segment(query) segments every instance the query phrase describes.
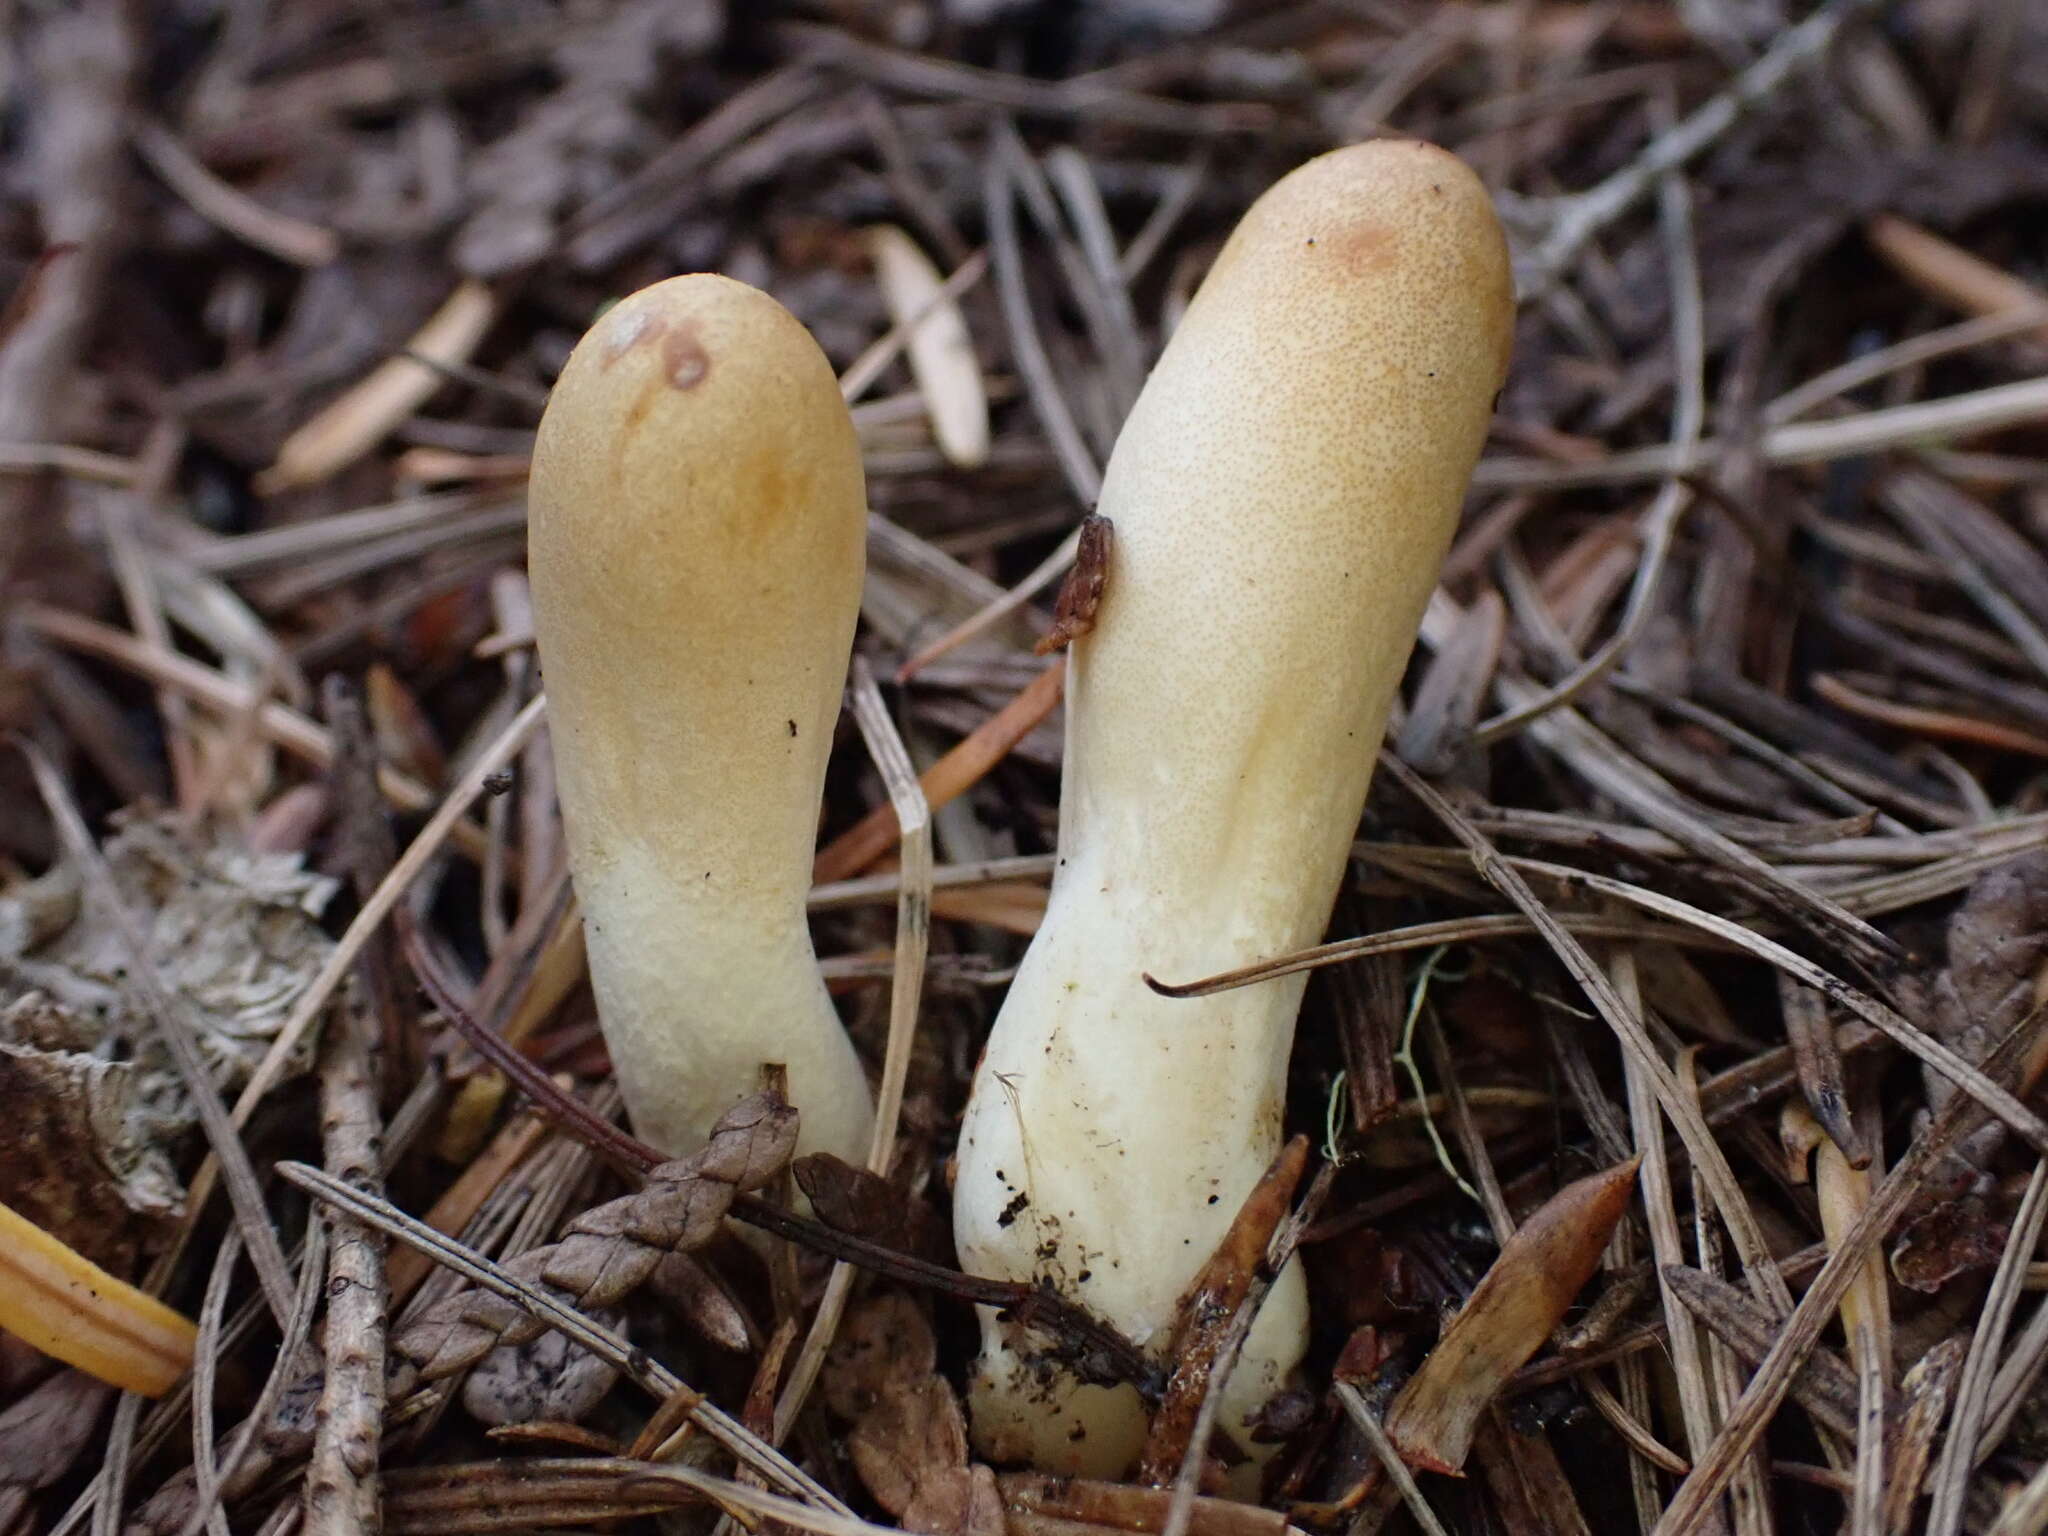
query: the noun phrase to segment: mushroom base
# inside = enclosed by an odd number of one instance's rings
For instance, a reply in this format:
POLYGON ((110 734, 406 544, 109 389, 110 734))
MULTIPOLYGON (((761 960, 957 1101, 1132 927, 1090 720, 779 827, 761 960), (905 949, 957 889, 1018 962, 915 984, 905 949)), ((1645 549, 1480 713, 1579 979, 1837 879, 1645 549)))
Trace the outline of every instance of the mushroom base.
POLYGON ((802 910, 788 914, 715 893, 709 898, 658 866, 652 855, 633 849, 602 866, 587 858, 578 874, 592 987, 634 1133, 665 1153, 682 1157, 702 1146, 718 1116, 761 1087, 763 1062, 786 1067, 788 1097, 799 1113, 799 1154, 823 1151, 864 1166, 874 1114, 865 1072, 819 976, 802 910), (621 914, 601 922, 593 912, 621 914))
MULTIPOLYGON (((968 1383, 968 1405, 976 1451, 990 1461, 1024 1463, 1053 1474, 1104 1479, 1121 1478, 1138 1458, 1148 1429, 1148 1413, 1135 1387, 1103 1387, 1080 1383, 1062 1366, 1043 1357, 1047 1340, 999 1319, 993 1309, 982 1309, 983 1350, 968 1383)), ((1248 1457, 1232 1470, 1232 1493, 1255 1498, 1257 1474, 1275 1447, 1252 1443, 1246 1423, 1287 1381, 1301 1353, 1306 1297, 1300 1264, 1290 1263, 1269 1294, 1226 1385, 1216 1424, 1248 1457)))

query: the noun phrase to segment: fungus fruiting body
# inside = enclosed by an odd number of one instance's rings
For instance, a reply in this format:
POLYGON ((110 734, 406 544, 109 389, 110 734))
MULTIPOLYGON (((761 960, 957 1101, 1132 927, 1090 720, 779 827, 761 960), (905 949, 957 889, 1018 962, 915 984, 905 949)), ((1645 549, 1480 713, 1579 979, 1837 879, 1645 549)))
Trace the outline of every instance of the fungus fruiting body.
POLYGON ((636 1132, 665 1151, 693 1151, 718 1115, 759 1086, 763 1063, 784 1064, 807 1149, 864 1159, 873 1109, 864 1074, 817 972, 805 911, 820 798, 863 582, 866 512, 860 449, 830 366, 806 330, 770 297, 733 280, 702 274, 668 279, 622 300, 593 325, 562 370, 539 431, 531 476, 529 550, 537 630, 571 864, 604 1033, 636 1132))
MULTIPOLYGON (((1328 919, 1390 709, 1506 370, 1514 307, 1505 241, 1484 188, 1456 157, 1424 143, 1376 142, 1331 152, 1294 171, 1257 200, 1221 252, 1123 427, 1098 505, 1116 531, 1096 625, 1072 650, 1057 873, 1047 912, 994 1027, 962 1126, 955 1195, 955 1230, 966 1269, 1016 1279, 1046 1278, 1156 1354, 1171 1336, 1181 1295, 1280 1146, 1284 1082, 1303 976, 1185 1001, 1157 996, 1142 979, 1201 976, 1317 942, 1328 919)), ((985 1455, 1103 1476, 1122 1470, 1141 1443, 1145 1417, 1132 1389, 1085 1386, 1034 1355, 1031 1335, 988 1312, 971 1396, 976 1437, 985 1455)), ((1249 1446, 1245 1416, 1279 1387, 1305 1347, 1306 1298, 1293 1265, 1271 1290, 1228 1387, 1219 1427, 1249 1446)))

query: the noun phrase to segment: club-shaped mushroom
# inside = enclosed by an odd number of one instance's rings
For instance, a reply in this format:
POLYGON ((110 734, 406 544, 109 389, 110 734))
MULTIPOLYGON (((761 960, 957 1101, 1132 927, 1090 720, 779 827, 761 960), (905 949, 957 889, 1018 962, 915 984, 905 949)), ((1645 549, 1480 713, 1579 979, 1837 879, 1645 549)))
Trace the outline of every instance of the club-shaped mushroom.
POLYGON ((694 1151, 717 1116, 758 1087, 763 1063, 784 1064, 805 1147, 863 1161, 873 1112, 866 1078, 818 973, 805 911, 822 788, 864 577, 866 507, 861 453, 831 367, 805 328, 765 293, 720 276, 673 277, 627 297, 592 325, 561 372, 538 432, 529 495, 529 559, 538 639, 571 866, 604 1033, 636 1132, 670 1153, 694 1151))
MULTIPOLYGON (((1191 979, 1318 942, 1328 919, 1395 693, 1506 372, 1514 310, 1507 247, 1486 191, 1459 159, 1426 143, 1382 141, 1333 151, 1295 170, 1256 201, 1220 254, 1123 427, 1098 504, 1115 533, 1095 628, 1072 647, 1057 871, 1046 915, 1009 992, 977 1072, 959 1143, 954 1225, 966 1269, 1014 1279, 1046 1278, 1156 1353, 1172 1334, 1181 1295, 1280 1146, 1284 1083, 1303 976, 1189 1000, 1157 996, 1142 978, 1191 979)), ((976 1438, 986 1456, 1111 1476, 1135 1455, 1146 1425, 1134 1390, 1084 1386, 1036 1354, 1031 1334, 988 1313, 971 1398, 976 1438)), ((1228 1388, 1219 1427, 1246 1444, 1245 1416, 1279 1387, 1305 1347, 1306 1292, 1292 1265, 1269 1294, 1228 1388)))

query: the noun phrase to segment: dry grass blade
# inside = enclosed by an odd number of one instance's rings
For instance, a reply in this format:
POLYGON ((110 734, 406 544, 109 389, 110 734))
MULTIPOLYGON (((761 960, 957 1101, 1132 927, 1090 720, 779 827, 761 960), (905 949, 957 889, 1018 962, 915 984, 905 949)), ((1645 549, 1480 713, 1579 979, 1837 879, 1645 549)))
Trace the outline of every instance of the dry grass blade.
POLYGON ((984 192, 997 288, 1012 348, 1028 396, 1050 436, 1061 467, 1076 498, 1083 507, 1093 508, 1101 492, 1101 471, 1085 441, 1040 337, 1033 311, 1015 214, 1016 180, 1009 163, 1026 155, 1013 127, 999 117, 991 132, 984 177, 984 192))
MULTIPOLYGON (((288 1438, 273 1434, 273 1416, 286 1390, 298 1379, 305 1346, 318 1313, 326 1270, 326 1233, 317 1227, 300 1253, 300 1275, 291 1310, 283 1323, 282 1338, 255 1403, 231 1437, 218 1447, 217 1480, 212 1496, 203 1496, 196 1473, 174 1477, 140 1508, 134 1525, 150 1536, 195 1536, 225 1504, 248 1496, 274 1469, 284 1449, 279 1442, 288 1438)), ((104 1487, 89 1490, 51 1535, 60 1536, 89 1508, 96 1493, 104 1498, 104 1487)), ((197 1395, 192 1399, 195 1424, 201 1416, 197 1395)))
POLYGON ((843 1508, 806 1504, 673 1463, 616 1464, 622 1490, 636 1493, 649 1483, 676 1485, 697 1491, 728 1512, 755 1515, 781 1526, 822 1536, 900 1536, 890 1528, 861 1520, 843 1508))
MULTIPOLYGON (((1376 1418, 1355 1387, 1339 1381, 1333 1391, 1349 1419, 1363 1433, 1388 1481, 1427 1536, 1449 1536, 1396 1447, 1388 1437, 1385 1426, 1376 1418)), ((1387 1499, 1370 1500, 1352 1527, 1351 1536, 1368 1536, 1385 1516, 1387 1499)))
POLYGON ((167 128, 151 119, 139 119, 130 131, 136 149, 164 181, 205 217, 252 246, 285 261, 307 267, 325 266, 339 255, 340 241, 331 229, 270 210, 212 174, 167 128))
POLYGON ((475 760, 398 859, 376 891, 365 900, 296 1007, 234 1107, 237 1123, 244 1122, 273 1084, 291 1050, 329 1002, 372 935, 389 916, 495 776, 520 753, 545 720, 545 696, 539 695, 529 701, 475 760))
MULTIPOLYGON (((123 1110, 184 1101, 131 965, 19 758, 0 752, 0 1205, 44 1234, 201 1325, 190 1368, 145 1406, 0 1344, 0 1527, 153 1536, 676 1526, 874 1536, 830 1475, 851 1447, 874 1521, 926 1536, 1272 1536, 1389 1531, 2048 1531, 2036 1429, 2048 1384, 2048 1271, 2041 1039, 1991 1053, 2048 986, 2048 272, 2038 255, 2048 36, 2027 0, 1646 0, 1435 7, 1370 0, 813 0, 798 22, 711 0, 579 0, 504 22, 487 0, 389 8, 229 4, 195 33, 127 0, 40 0, 8 11, 0 195, 0 731, 40 747, 101 850, 220 1091, 243 1168, 230 1213, 205 1139, 123 1110), (1139 542, 1104 559, 1090 512, 1137 389, 1261 189, 1330 146, 1417 137, 1450 148, 1490 189, 1522 287, 1511 369, 1393 716, 1393 749, 1325 928, 1155 971, 1161 1012, 1301 997, 1273 1143, 1327 1134, 1333 1155, 1246 1209, 1189 1340, 1133 1343, 1052 1288, 960 1271, 940 1218, 972 1068, 1051 899, 1069 662, 1050 654, 1115 606, 1139 542), (874 1136, 757 1191, 681 1192, 622 1125, 566 850, 522 554, 536 426, 577 334, 666 271, 722 272, 772 296, 825 354, 866 466, 868 555, 856 653, 906 686, 858 677, 817 818, 803 814, 811 949, 879 1090, 874 1136), (1551 1189, 1639 1156, 1638 1189, 1585 1300, 1482 1409, 1461 1479, 1410 1474, 1383 1426, 1430 1301, 1455 1304, 1551 1189), (1146 1488, 1095 1439, 1057 1448, 1126 1483, 993 1471, 967 1370, 976 1307, 1154 1420, 1146 1488), (248 885, 264 924, 328 932, 300 961, 124 857, 155 805, 248 885), (1238 1335, 1299 1245, 1310 1316, 1300 1376, 1242 1425, 1238 1335), (872 1307, 925 1317, 893 1443, 840 1380, 872 1307), (378 1278, 458 1356, 536 1326, 541 1334, 430 1383, 376 1331, 378 1278), (661 1246, 651 1222, 701 1201, 717 1250, 661 1246), (293 1158, 336 1174, 313 1203, 270 1169, 293 1158), (328 700, 367 677, 375 699, 353 735, 328 700), (215 990, 185 957, 248 952, 215 990), (774 1315, 748 1295, 765 1254, 774 1315)), ((1275 594, 1258 561, 1210 561, 1183 645, 1275 594)), ((1141 899, 1155 937, 1180 932, 1186 883, 1141 899)), ((636 756, 636 775, 697 750, 699 723, 636 756)), ((1072 1220, 1020 1269, 1067 1275, 1072 1220)), ((1223 672, 1207 671, 1178 714, 1198 730, 1223 672)), ((718 666, 759 677, 730 630, 718 666)))
MULTIPOLYGON (((1681 520, 1694 501, 1693 489, 1675 478, 1663 485, 1640 521, 1641 552, 1623 614, 1612 635, 1567 677, 1542 694, 1514 706, 1475 729, 1473 742, 1481 747, 1507 738, 1539 717, 1572 702, 1606 675, 1635 646, 1651 618, 1653 601, 1663 579, 1681 520)), ((1673 294, 1672 309, 1679 388, 1672 423, 1672 449, 1682 457, 1698 442, 1704 418, 1704 323, 1690 194, 1681 176, 1667 173, 1660 181, 1661 220, 1673 294)))
MULTIPOLYGON (((16 615, 35 632, 61 644, 118 664, 139 676, 163 683, 222 712, 246 713, 254 709, 254 719, 269 739, 313 766, 325 769, 333 760, 333 744, 329 732, 305 716, 181 655, 154 649, 136 637, 65 611, 32 606, 16 615)), ((410 776, 380 764, 378 783, 392 803, 406 810, 424 810, 435 803, 434 791, 410 776)), ((480 830, 465 822, 456 828, 452 840, 467 851, 480 854, 483 846, 480 830)))
MULTIPOLYGON (((925 805, 932 810, 948 804, 983 778, 1032 729, 1056 708, 1064 689, 1065 663, 1063 657, 1044 670, 1009 702, 925 772, 918 781, 925 805)), ((857 874, 893 847, 902 833, 899 814, 894 804, 880 806, 817 853, 812 876, 817 884, 829 884, 857 874)))
POLYGON ((2048 1126, 2013 1093, 1890 1008, 1776 942, 1745 927, 1631 883, 1536 861, 1513 861, 1547 877, 1604 894, 1720 937, 1761 959, 1855 1013, 1973 1097, 2038 1149, 2048 1151, 2048 1126))
MULTIPOLYGON (((2033 378, 1952 396, 1858 413, 1827 422, 1793 422, 1769 428, 1758 447, 1766 463, 1775 467, 1828 463, 1889 451, 1929 446, 2039 421, 2048 414, 2048 379, 2033 378)), ((1689 451, 1677 451, 1668 446, 1625 450, 1580 465, 1500 458, 1481 459, 1473 478, 1475 488, 1534 490, 1633 484, 1679 474, 1711 472, 1729 455, 1732 445, 1719 438, 1704 438, 1689 451)))
MULTIPOLYGON (((1914 1198, 1922 1181, 1961 1133, 1981 1122, 1983 1111, 1966 1094, 1955 1094, 1878 1186, 1852 1228, 1842 1238, 1774 1338, 1710 1448, 1675 1495, 1658 1526, 1656 1536, 1675 1536, 1691 1530, 1731 1479, 1771 1417, 1845 1295, 1862 1272, 1864 1260, 1914 1198)), ((2001 1040, 1989 1063, 1998 1070, 2008 1070, 2025 1026, 2001 1040)))
POLYGON ((542 1458, 501 1460, 412 1469, 392 1475, 383 1527, 388 1536, 477 1536, 506 1529, 509 1522, 549 1529, 580 1526, 661 1513, 703 1502, 703 1496, 690 1489, 649 1487, 630 1497, 618 1493, 619 1469, 599 1459, 542 1458))
POLYGON ((889 1172, 921 997, 923 967, 928 947, 932 885, 931 804, 925 783, 916 776, 908 753, 865 662, 856 664, 853 686, 854 711, 869 750, 883 776, 895 818, 900 851, 897 887, 896 971, 890 999, 890 1026, 877 1104, 877 1120, 869 1157, 870 1171, 882 1176, 889 1172))
MULTIPOLYGON (((892 362, 902 355, 927 318, 947 313, 958 316, 957 301, 986 276, 989 265, 986 251, 977 251, 962 261, 955 271, 927 291, 921 290, 914 304, 895 318, 889 330, 869 346, 840 376, 841 393, 850 406, 855 406, 892 362)), ((986 418, 987 390, 977 367, 976 386, 982 397, 982 414, 986 418)), ((932 407, 922 399, 922 391, 915 399, 930 414, 932 407)), ((962 341, 972 347, 962 319, 962 341)), ((878 408, 893 409, 895 402, 877 402, 878 408)), ((864 414, 858 409, 853 413, 858 426, 864 414)), ((980 430, 985 437, 988 429, 984 418, 980 430)))
MULTIPOLYGON (((852 698, 854 714, 871 755, 885 781, 902 845, 895 954, 891 982, 889 1028, 868 1161, 869 1172, 886 1177, 893 1157, 922 994, 930 925, 932 861, 930 811, 923 789, 866 661, 858 658, 853 667, 852 698)), ((777 1444, 788 1435, 810 1392, 836 1332, 855 1275, 851 1264, 837 1263, 774 1412, 773 1437, 777 1444)))
MULTIPOLYGON (((1053 1519, 1148 1535, 1162 1530, 1173 1497, 1165 1490, 1087 1479, 1058 1477, 1032 1472, 999 1473, 998 1485, 1010 1514, 1026 1511, 1053 1519)), ((1289 1536, 1293 1529, 1281 1512, 1222 1498, 1202 1497, 1193 1502, 1187 1536, 1289 1536)))
POLYGON ((1941 564, 1943 568, 2030 661, 2038 673, 2048 673, 2048 635, 2041 626, 2048 621, 2048 575, 2039 556, 1990 517, 1978 503, 1929 474, 1907 470, 1886 478, 1879 500, 1941 564))
MULTIPOLYGON (((1887 1455, 1887 1425, 1891 1394, 1891 1361, 1894 1349, 1888 1280, 1881 1255, 1872 1254, 1842 1304, 1841 1316, 1858 1385, 1855 1440, 1856 1456, 1850 1514, 1851 1536, 1882 1536, 1887 1455)), ((1781 1139, 1792 1149, 1795 1172, 1805 1163, 1805 1148, 1812 1149, 1812 1177, 1818 1201, 1824 1239, 1831 1245, 1841 1242, 1868 1201, 1874 1175, 1868 1164, 1855 1166, 1843 1150, 1840 1136, 1822 1127, 1804 1107, 1788 1102, 1781 1114, 1781 1139)))
MULTIPOLYGON (((1540 935, 1543 930, 1534 920, 1519 913, 1481 915, 1409 925, 1355 938, 1333 941, 1288 955, 1185 982, 1170 982, 1148 977, 1152 989, 1168 997, 1197 997, 1258 983, 1281 976, 1370 957, 1438 948, 1448 944, 1471 943, 1540 935)), ((1629 918, 1573 912, 1553 912, 1550 917, 1560 928, 1582 939, 1667 939, 1682 938, 1681 932, 1663 925, 1651 926, 1629 918)))
POLYGON ((1669 1066, 1650 1039, 1640 1014, 1630 1011, 1581 944, 1556 921, 1512 867, 1440 794, 1396 759, 1382 753, 1382 769, 1391 773, 1465 846, 1482 876, 1530 919, 1653 1086, 1659 1103, 1690 1154, 1696 1173, 1705 1179, 1735 1242, 1752 1287, 1772 1305, 1789 1310, 1791 1297, 1730 1167, 1692 1101, 1681 1090, 1669 1066))
POLYGON ((2027 306, 1943 328, 1898 343, 1819 374, 1772 401, 1762 413, 1767 426, 1795 420, 1820 405, 1896 371, 1925 363, 1958 351, 1997 342, 2031 329, 2048 327, 2048 296, 2027 306))
POLYGON ((2007 1502, 1992 1525, 1987 1529, 1986 1536, 2037 1536, 2048 1527, 2048 1462, 2044 1462, 2007 1502))
MULTIPOLYGON (((1866 224, 1864 233, 1874 249, 1923 290, 1962 311, 1982 317, 2038 309, 2048 304, 2048 296, 2001 268, 1976 257, 1921 226, 1890 213, 1880 213, 1866 224)), ((2035 343, 2048 345, 2048 323, 2035 329, 2035 343)))
POLYGON ((193 1455, 193 1480, 197 1506, 208 1511, 207 1524, 211 1536, 221 1536, 226 1529, 226 1518, 219 1494, 219 1473, 213 1408, 217 1381, 217 1368, 229 1286, 242 1251, 238 1237, 231 1232, 219 1247, 202 1306, 197 1356, 202 1368, 194 1373, 191 1412, 193 1455))
POLYGON ((1968 1478, 1977 1464, 1979 1435, 2028 1259, 2034 1254, 2048 1213, 2048 1157, 2037 1162, 2016 1215, 1959 1378, 1947 1440, 1931 1481, 1932 1501, 1925 1528, 1928 1536, 1953 1536, 1962 1529, 1968 1478))
MULTIPOLYGON (((1524 893, 1514 869, 1525 869, 1568 888, 1575 887, 1618 899, 1712 937, 1730 949, 1749 952, 1852 1011, 1972 1095, 2036 1147, 2048 1147, 2048 1127, 2012 1093, 1882 1003, 1755 930, 1628 882, 1538 860, 1500 859, 1501 872, 1524 893)), ((1196 996, 1263 981, 1279 975, 1369 955, 1474 937, 1523 931, 1501 918, 1466 919, 1467 927, 1445 924, 1332 943, 1187 983, 1168 983, 1148 978, 1154 989, 1167 996, 1196 996)), ((1627 937, 1640 933, 1600 919, 1550 913, 1528 892, 1522 921, 1547 938, 1553 931, 1570 944, 1572 935, 1627 937)), ((2002 850, 1990 862, 2004 862, 2012 853, 2002 850)))
MULTIPOLYGON (((1677 1213, 1675 1188, 1661 1119, 1651 1082, 1632 1057, 1623 1061, 1633 1144, 1643 1150, 1640 1178, 1654 1267, 1661 1289, 1672 1364, 1689 1453, 1696 1458, 1710 1441, 1716 1422, 1699 1336, 1689 1317, 1678 1306, 1665 1271, 1681 1262, 1685 1251, 1677 1213)), ((1633 953, 1623 952, 1613 963, 1615 982, 1625 1001, 1640 1008, 1637 966, 1633 953)))
POLYGON ((1194 106, 1131 93, 1083 78, 1061 81, 1045 81, 894 50, 861 39, 849 31, 789 21, 780 30, 814 59, 839 65, 874 81, 917 94, 954 96, 1027 115, 1060 118, 1078 117, 1164 132, 1210 136, 1256 131, 1268 121, 1267 110, 1255 104, 1194 106))
MULTIPOLYGON (((1697 1320, 1746 1363, 1753 1365, 1768 1349, 1775 1324, 1754 1302, 1728 1283, 1689 1265, 1668 1265, 1660 1277, 1697 1320)), ((1845 1438, 1854 1437, 1859 1389, 1853 1372, 1836 1356, 1818 1348, 1810 1354, 1792 1383, 1791 1394, 1825 1428, 1845 1438)))
POLYGON ((1539 298, 1560 281, 1577 255, 1600 231, 1648 193, 1662 176, 1696 158, 1730 129, 1747 110, 1770 99, 1805 62, 1826 50, 1846 21, 1875 0, 1831 0, 1802 23, 1782 33, 1768 51, 1714 97, 1666 131, 1632 161, 1597 186, 1570 199, 1556 224, 1519 276, 1524 302, 1539 298))

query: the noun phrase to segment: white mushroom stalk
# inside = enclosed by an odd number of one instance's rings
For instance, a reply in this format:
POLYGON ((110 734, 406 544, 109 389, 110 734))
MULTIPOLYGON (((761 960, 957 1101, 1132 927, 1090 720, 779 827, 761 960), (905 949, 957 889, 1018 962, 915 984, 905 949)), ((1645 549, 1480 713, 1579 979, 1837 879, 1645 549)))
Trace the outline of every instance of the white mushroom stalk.
MULTIPOLYGON (((1192 1001, 1159 997, 1142 980, 1200 977, 1317 942, 1326 926, 1395 694, 1507 368, 1514 310, 1507 248, 1486 191, 1455 156, 1420 142, 1375 142, 1325 154, 1284 178, 1253 205, 1221 253, 1132 411, 1109 464, 1098 510, 1115 525, 1107 582, 1094 629, 1072 647, 1058 867, 1047 911, 993 1030, 961 1129, 955 1229, 965 1269, 1012 1279, 1046 1278, 1156 1354, 1171 1336, 1182 1294, 1281 1145, 1284 1082, 1304 976, 1289 977, 1192 1001)), ((989 1314, 971 1395, 976 1441, 988 1457, 1097 1476, 1119 1473, 1139 1450, 1146 1423, 1135 1391, 1083 1386, 1034 1355, 1031 1335, 989 1314)), ((1297 1266, 1273 1287, 1230 1382, 1219 1426, 1249 1448, 1245 1418, 1279 1387, 1306 1345, 1306 1297, 1297 1266)))
POLYGON ((863 1162, 873 1113, 868 1085, 818 972, 805 910, 823 782, 863 585, 866 509, 860 448, 830 365, 806 330, 768 295, 718 275, 695 275, 665 280, 616 304, 584 336, 560 375, 538 433, 530 489, 529 558, 537 630, 574 885, 584 914, 590 972, 610 1053, 636 1132, 669 1153, 695 1150, 721 1112, 758 1087, 763 1063, 784 1064, 805 1147, 863 1162))

